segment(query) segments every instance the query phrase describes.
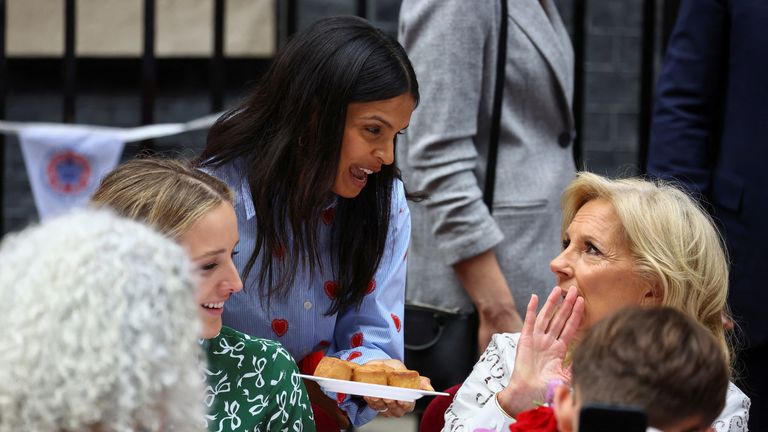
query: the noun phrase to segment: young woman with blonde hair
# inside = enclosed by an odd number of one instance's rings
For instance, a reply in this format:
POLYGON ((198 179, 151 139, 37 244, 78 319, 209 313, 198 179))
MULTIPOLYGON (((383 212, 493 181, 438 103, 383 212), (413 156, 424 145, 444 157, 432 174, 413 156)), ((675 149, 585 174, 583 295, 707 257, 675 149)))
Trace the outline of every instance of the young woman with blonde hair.
POLYGON ((204 401, 209 411, 206 422, 210 431, 261 430, 292 430, 315 431, 315 426, 305 386, 299 377, 296 363, 279 342, 252 337, 222 325, 221 317, 229 295, 242 290, 242 282, 232 260, 239 240, 235 214, 232 205, 233 195, 229 188, 220 180, 192 167, 188 162, 168 159, 135 159, 122 165, 106 176, 92 198, 93 204, 111 207, 121 215, 142 221, 177 241, 186 249, 197 268, 199 287, 197 307, 203 323, 202 334, 209 364, 204 372, 207 382, 204 401))

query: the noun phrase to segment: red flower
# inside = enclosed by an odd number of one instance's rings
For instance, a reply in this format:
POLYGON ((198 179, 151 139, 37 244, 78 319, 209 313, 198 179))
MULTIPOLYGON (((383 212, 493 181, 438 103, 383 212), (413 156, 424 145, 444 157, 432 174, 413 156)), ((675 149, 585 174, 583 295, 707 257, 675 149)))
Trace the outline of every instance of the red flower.
POLYGON ((521 413, 516 416, 516 423, 510 425, 510 432, 558 432, 557 423, 552 408, 546 406, 542 406, 535 409, 529 410, 521 413))

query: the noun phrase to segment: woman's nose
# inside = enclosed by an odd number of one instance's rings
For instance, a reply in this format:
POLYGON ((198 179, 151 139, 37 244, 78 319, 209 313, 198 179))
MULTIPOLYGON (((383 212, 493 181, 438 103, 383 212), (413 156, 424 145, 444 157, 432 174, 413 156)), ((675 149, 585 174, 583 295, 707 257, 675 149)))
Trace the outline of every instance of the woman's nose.
POLYGON ((227 289, 231 292, 240 292, 243 288, 243 284, 238 271, 234 263, 230 262, 228 270, 229 270, 225 280, 225 285, 227 289))
POLYGON ((558 256, 551 260, 550 264, 550 268, 557 278, 559 284, 560 283, 573 277, 573 270, 568 259, 567 250, 568 249, 564 249, 558 256))
POLYGON ((389 143, 385 144, 380 147, 376 149, 374 154, 380 164, 385 165, 391 165, 394 161, 394 142, 389 143))

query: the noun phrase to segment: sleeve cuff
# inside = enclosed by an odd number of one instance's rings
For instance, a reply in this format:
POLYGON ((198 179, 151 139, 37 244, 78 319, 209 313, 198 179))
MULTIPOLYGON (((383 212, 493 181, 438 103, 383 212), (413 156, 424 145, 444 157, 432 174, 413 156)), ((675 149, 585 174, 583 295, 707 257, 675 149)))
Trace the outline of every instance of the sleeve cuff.
MULTIPOLYGON (((507 413, 500 405, 498 401, 498 393, 495 393, 493 397, 495 407, 497 408, 498 412, 500 412, 506 419, 510 421, 509 425, 510 424, 512 424, 516 422, 515 418, 507 413)), ((491 404, 486 404, 489 405, 491 404)))
POLYGON ((495 393, 491 400, 490 400, 481 408, 477 411, 472 413, 472 416, 468 430, 472 431, 478 429, 486 429, 500 432, 509 431, 509 426, 517 421, 510 416, 499 406, 495 393))
POLYGON ((453 265, 461 261, 476 256, 493 248, 499 244, 505 238, 499 227, 495 223, 489 223, 475 229, 471 235, 458 235, 442 243, 438 237, 439 249, 445 262, 449 265, 453 265))

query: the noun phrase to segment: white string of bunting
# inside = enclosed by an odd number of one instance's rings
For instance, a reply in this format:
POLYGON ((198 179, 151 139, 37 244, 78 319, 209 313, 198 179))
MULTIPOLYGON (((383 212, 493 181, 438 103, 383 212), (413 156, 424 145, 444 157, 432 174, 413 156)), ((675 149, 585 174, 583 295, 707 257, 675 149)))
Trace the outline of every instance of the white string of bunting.
POLYGON ((12 122, 0 120, 0 133, 18 135, 23 157, 38 213, 41 220, 85 205, 103 177, 118 165, 125 143, 170 136, 191 131, 209 128, 222 113, 215 113, 182 123, 154 124, 131 128, 123 128, 88 125, 35 122, 12 122))

